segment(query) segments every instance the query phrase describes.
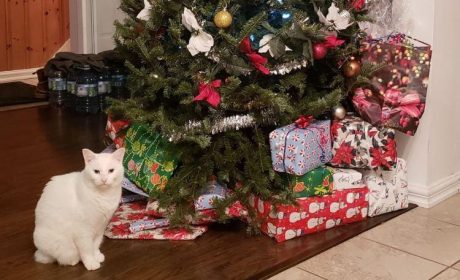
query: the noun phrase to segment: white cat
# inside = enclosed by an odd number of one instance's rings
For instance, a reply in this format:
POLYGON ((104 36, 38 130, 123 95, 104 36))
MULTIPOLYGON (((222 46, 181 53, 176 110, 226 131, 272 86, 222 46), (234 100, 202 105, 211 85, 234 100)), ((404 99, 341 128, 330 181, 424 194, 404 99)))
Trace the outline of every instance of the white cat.
POLYGON ((83 171, 53 177, 47 184, 37 205, 35 212, 36 218, 33 236, 35 245, 38 249, 35 253, 35 261, 42 263, 51 263, 55 261, 62 265, 75 265, 81 260, 88 270, 97 270, 105 258, 99 249, 103 236, 104 231, 119 203, 122 191, 121 184, 124 172, 122 161, 126 150, 122 147, 111 154, 96 154, 86 148, 82 150, 85 163, 85 167, 83 171))

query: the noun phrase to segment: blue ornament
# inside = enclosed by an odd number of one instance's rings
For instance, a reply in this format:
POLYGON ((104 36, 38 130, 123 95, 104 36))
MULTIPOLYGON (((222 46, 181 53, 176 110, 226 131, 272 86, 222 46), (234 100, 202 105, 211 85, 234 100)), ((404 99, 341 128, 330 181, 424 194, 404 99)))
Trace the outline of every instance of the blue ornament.
POLYGON ((272 27, 276 28, 280 28, 284 26, 286 24, 292 22, 292 20, 293 16, 291 11, 285 10, 271 10, 269 13, 268 18, 268 22, 272 27))
POLYGON ((268 30, 262 27, 259 27, 255 32, 250 34, 249 37, 251 43, 251 47, 255 50, 259 49, 260 47, 260 41, 263 37, 264 36, 270 33, 268 30))

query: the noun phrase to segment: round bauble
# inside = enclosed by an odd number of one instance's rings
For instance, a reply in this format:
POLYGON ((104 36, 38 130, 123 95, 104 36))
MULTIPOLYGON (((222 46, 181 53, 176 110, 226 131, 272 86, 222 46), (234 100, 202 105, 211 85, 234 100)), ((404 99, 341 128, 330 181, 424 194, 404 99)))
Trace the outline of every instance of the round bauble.
POLYGON ((349 78, 353 78, 358 76, 361 72, 361 64, 357 61, 353 60, 344 64, 343 71, 344 76, 349 78))
POLYGON ((292 22, 293 17, 293 13, 291 11, 287 10, 271 10, 268 15, 268 22, 272 27, 276 28, 280 28, 291 22, 292 22))
POLYGON ((214 17, 214 21, 215 25, 219 28, 225 28, 229 27, 232 23, 233 19, 232 15, 226 10, 222 10, 217 13, 216 14, 214 17))
POLYGON ((138 22, 138 24, 137 22, 134 28, 135 33, 138 35, 144 31, 145 29, 145 27, 143 23, 138 22))
POLYGON ((341 120, 345 118, 347 114, 347 112, 345 108, 342 106, 340 105, 333 108, 333 114, 335 119, 341 120))
POLYGON ((313 56, 314 59, 316 60, 320 60, 325 58, 328 52, 328 50, 326 46, 322 43, 315 43, 312 48, 313 56))

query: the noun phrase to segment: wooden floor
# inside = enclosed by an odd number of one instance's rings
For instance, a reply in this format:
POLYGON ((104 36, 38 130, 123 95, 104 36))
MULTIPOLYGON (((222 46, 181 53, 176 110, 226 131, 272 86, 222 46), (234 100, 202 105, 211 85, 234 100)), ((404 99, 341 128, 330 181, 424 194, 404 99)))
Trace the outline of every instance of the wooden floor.
POLYGON ((0 112, 0 145, 1 149, 0 174, 0 279, 207 279, 264 279, 313 256, 385 221, 402 213, 400 212, 382 216, 358 223, 278 244, 266 236, 250 237, 246 235, 244 225, 238 222, 226 225, 213 226, 210 231, 196 241, 180 242, 158 241, 121 241, 105 240, 101 250, 106 256, 106 260, 101 269, 88 273, 81 264, 74 267, 63 267, 38 264, 33 261, 34 248, 32 238, 34 223, 34 208, 44 185, 51 176, 81 169, 83 162, 80 150, 84 147, 96 150, 104 149, 103 136, 105 121, 104 115, 85 116, 51 108, 46 106, 6 112, 0 112))

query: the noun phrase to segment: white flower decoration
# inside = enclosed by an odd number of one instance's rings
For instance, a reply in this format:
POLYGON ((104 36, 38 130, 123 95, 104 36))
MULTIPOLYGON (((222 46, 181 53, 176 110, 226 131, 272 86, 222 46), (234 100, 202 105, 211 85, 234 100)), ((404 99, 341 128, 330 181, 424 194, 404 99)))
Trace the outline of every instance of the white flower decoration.
POLYGON ((150 4, 149 0, 144 0, 144 9, 140 11, 138 15, 137 16, 138 19, 145 20, 145 21, 149 20, 150 16, 150 10, 152 7, 151 2, 150 4))
MULTIPOLYGON (((274 35, 275 34, 268 34, 263 36, 259 43, 259 46, 261 46, 258 51, 260 53, 264 53, 269 52, 272 57, 274 57, 274 55, 271 49, 269 42, 273 39, 274 35)), ((286 46, 286 51, 291 51, 293 50, 286 46)))
POLYGON ((192 56, 194 56, 202 52, 206 53, 210 51, 214 44, 214 40, 212 36, 204 31, 202 27, 199 24, 195 16, 192 11, 185 7, 182 16, 182 23, 192 34, 187 47, 192 56))
POLYGON ((344 10, 340 12, 335 3, 332 3, 328 10, 328 15, 325 17, 323 13, 318 9, 317 13, 320 21, 324 24, 329 27, 332 27, 336 30, 343 30, 349 27, 353 23, 350 23, 351 17, 350 13, 348 11, 344 10))

